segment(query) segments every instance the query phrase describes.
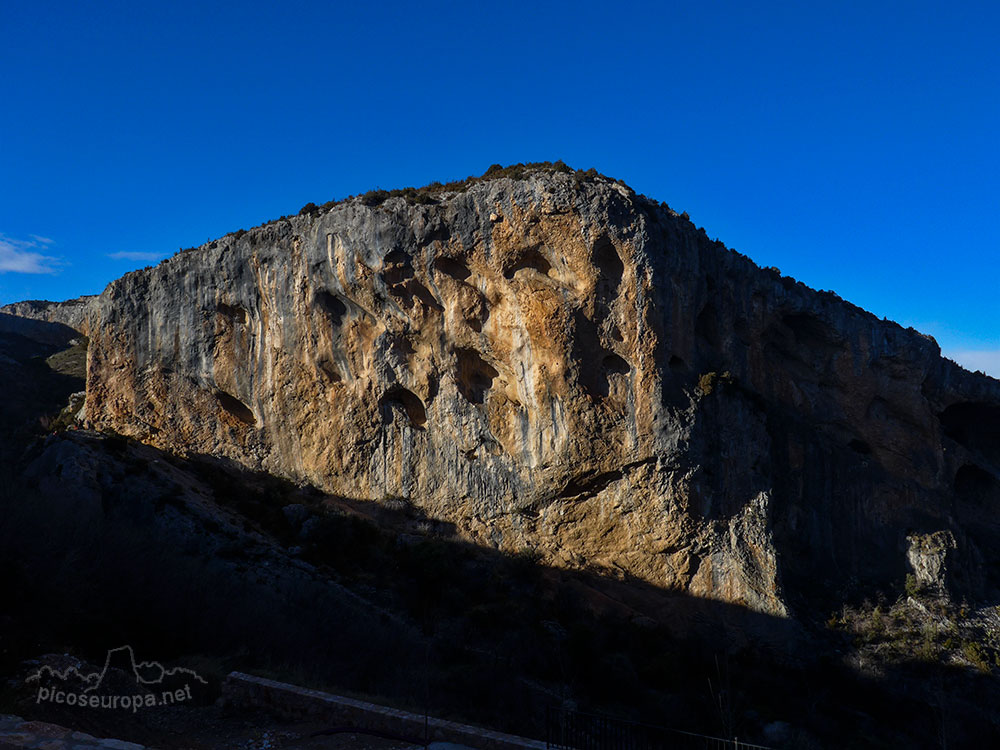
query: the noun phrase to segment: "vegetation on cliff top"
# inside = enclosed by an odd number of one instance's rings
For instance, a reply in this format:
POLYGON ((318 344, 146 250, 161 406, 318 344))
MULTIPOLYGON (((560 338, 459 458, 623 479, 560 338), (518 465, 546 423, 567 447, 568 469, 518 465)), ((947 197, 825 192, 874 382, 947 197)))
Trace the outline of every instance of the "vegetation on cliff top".
MULTIPOLYGON (((411 205, 437 203, 436 196, 447 193, 462 193, 475 184, 503 178, 521 180, 534 173, 545 172, 553 172, 575 174, 580 181, 600 177, 599 173, 594 169, 586 171, 574 170, 560 160, 555 162, 519 163, 505 167, 499 164, 492 164, 482 176, 470 176, 465 179, 446 183, 434 182, 420 188, 410 187, 388 191, 380 189, 371 190, 359 196, 360 202, 368 206, 376 206, 391 198, 402 197, 411 205)), ((325 210, 342 201, 333 201, 324 205, 320 210, 325 210)))
MULTIPOLYGON (((402 198, 410 205, 426 205, 439 203, 439 198, 447 194, 463 193, 476 184, 504 178, 520 180, 537 173, 562 173, 574 175, 578 184, 601 178, 624 185, 622 180, 612 180, 595 169, 575 170, 560 160, 552 162, 519 163, 507 166, 493 164, 480 176, 471 175, 463 179, 443 183, 436 181, 421 187, 410 187, 388 190, 378 188, 362 193, 328 201, 320 205, 310 202, 304 205, 296 214, 300 215, 319 216, 337 206, 356 201, 366 206, 375 207, 392 198, 402 198)), ((285 215, 258 225, 252 229, 265 227, 289 219, 292 215, 285 215)), ((242 228, 230 233, 237 239, 248 233, 242 228)), ((190 252, 198 247, 181 248, 179 252, 190 252)), ((214 247, 217 242, 209 242, 209 246, 214 247)))

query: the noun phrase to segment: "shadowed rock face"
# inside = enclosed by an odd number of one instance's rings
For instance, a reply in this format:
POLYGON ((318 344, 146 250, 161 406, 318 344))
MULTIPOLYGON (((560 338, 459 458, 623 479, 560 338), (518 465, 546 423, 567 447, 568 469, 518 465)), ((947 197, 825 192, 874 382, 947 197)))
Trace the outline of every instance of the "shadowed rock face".
MULTIPOLYGON (((18 302, 0 307, 0 314, 4 314, 54 324, 62 325, 83 333, 87 333, 87 320, 98 299, 98 295, 90 295, 62 302, 54 302, 34 300, 18 302)), ((38 338, 42 328, 36 326, 30 329, 28 334, 38 338)))
POLYGON ((948 574, 971 596, 999 595, 985 571, 1000 569, 1000 478, 1000 383, 943 360, 934 341, 769 271, 711 241, 689 221, 609 180, 541 171, 525 179, 482 182, 431 205, 410 205, 398 197, 371 208, 353 200, 317 216, 294 217, 212 243, 116 281, 89 308, 88 417, 96 427, 110 428, 167 449, 217 454, 358 499, 406 498, 430 515, 453 521, 470 539, 509 551, 535 547, 549 564, 604 568, 653 583, 774 613, 861 585, 901 584, 907 569, 907 535, 949 531, 957 542, 948 574))
POLYGON ((78 410, 82 403, 86 357, 86 339, 70 326, 36 319, 28 319, 3 312, 3 307, 0 311, 0 437, 0 475, 24 450, 26 443, 41 430, 49 427, 57 414, 65 407, 72 394, 76 394, 78 410))

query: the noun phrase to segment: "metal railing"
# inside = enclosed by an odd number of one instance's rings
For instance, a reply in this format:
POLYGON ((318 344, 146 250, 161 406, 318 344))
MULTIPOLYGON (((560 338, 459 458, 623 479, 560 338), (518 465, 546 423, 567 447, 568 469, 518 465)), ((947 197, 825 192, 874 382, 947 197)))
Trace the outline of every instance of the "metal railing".
POLYGON ((743 742, 737 739, 723 739, 659 726, 627 721, 604 716, 550 707, 546 713, 546 747, 550 750, 773 750, 764 746, 743 742))

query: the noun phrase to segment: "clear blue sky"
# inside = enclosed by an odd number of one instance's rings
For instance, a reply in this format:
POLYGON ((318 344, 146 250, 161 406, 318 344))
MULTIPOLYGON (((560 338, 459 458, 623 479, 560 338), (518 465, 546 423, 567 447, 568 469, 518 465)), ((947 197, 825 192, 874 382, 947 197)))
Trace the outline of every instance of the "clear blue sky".
POLYGON ((712 236, 819 289, 830 289, 877 314, 931 333, 951 356, 1000 376, 1000 5, 995 2, 730 2, 419 3, 313 2, 34 2, 0 2, 0 303, 27 298, 61 299, 101 291, 110 280, 177 250, 317 203, 370 189, 416 185, 481 173, 492 163, 563 159, 576 168, 594 167, 689 215, 712 236))

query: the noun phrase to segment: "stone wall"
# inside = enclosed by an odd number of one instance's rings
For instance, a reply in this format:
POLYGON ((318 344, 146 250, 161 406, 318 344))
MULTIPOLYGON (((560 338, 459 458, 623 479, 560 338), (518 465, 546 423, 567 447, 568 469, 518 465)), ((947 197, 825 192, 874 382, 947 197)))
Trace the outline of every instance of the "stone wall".
POLYGON ((455 743, 482 750, 543 750, 547 745, 543 742, 417 714, 233 671, 225 680, 222 690, 222 700, 224 704, 235 708, 264 710, 289 720, 312 719, 328 722, 331 727, 345 727, 391 735, 421 744, 425 741, 455 743))

